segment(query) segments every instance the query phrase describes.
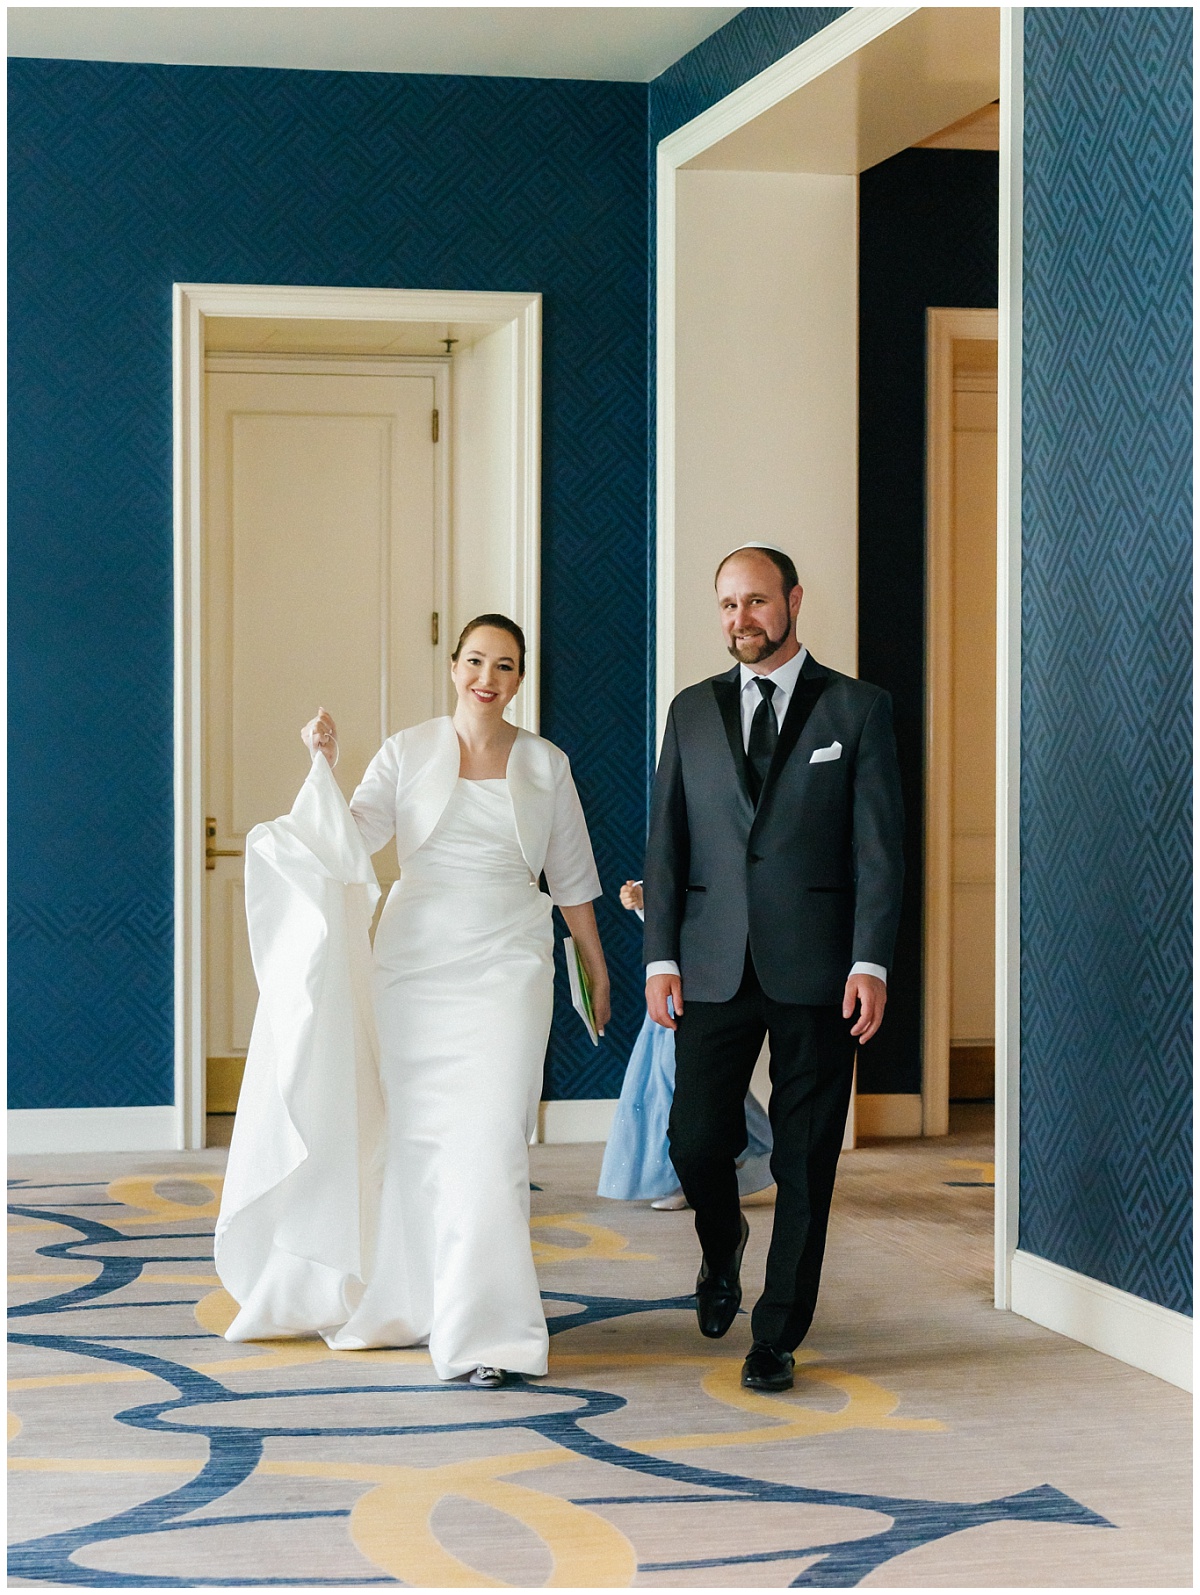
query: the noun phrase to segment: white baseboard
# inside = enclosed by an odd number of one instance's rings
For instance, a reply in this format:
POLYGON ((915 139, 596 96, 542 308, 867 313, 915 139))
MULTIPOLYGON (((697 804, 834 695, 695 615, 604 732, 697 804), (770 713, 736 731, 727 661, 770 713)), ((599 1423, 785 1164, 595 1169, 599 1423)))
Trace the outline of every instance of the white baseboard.
POLYGON ((855 1130, 856 1140, 875 1138, 909 1138, 922 1136, 922 1099, 920 1094, 859 1094, 855 1098, 855 1130))
POLYGON ((174 1105, 114 1108, 75 1108, 24 1110, 9 1109, 7 1115, 8 1151, 14 1154, 75 1153, 174 1150, 178 1148, 178 1115, 174 1105))
POLYGON ((1191 1318, 1019 1249, 1012 1258, 1011 1310, 1041 1325, 1189 1391, 1193 1388, 1193 1335, 1191 1318))
POLYGON ((590 1143, 607 1142, 617 1105, 617 1099, 543 1100, 539 1108, 537 1141, 544 1144, 590 1143))

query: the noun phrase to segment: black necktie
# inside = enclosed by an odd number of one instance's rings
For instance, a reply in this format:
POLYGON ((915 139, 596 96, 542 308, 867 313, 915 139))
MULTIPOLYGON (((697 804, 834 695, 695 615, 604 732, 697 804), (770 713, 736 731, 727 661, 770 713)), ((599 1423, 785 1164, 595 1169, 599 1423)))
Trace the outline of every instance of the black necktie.
POLYGON ((750 792, 753 801, 757 805, 778 740, 778 726, 772 700, 776 687, 773 681, 760 677, 755 681, 762 696, 753 716, 747 750, 747 763, 750 792))

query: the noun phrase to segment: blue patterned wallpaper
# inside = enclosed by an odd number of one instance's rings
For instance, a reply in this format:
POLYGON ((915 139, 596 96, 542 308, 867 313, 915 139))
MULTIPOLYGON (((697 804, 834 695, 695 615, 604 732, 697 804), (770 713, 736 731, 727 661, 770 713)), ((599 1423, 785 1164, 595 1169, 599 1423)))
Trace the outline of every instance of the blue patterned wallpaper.
POLYGON ((145 1105, 172 1100, 172 674, 171 287, 175 280, 542 291, 544 298, 543 728, 572 755, 607 892, 601 923, 614 968, 618 1017, 598 1052, 562 1005, 551 1048, 548 1094, 567 1097, 614 1096, 641 1013, 640 936, 614 890, 637 867, 647 787, 645 659, 626 640, 646 630, 646 88, 642 85, 170 67, 20 60, 10 63, 10 466, 11 848, 10 1102, 17 1107, 145 1105))
POLYGON ((1190 1311, 1191 1146, 1190 893, 1191 245, 1191 12, 1181 8, 1030 9, 1025 12, 1024 560, 1023 605, 1021 1247, 1175 1310, 1190 1311))

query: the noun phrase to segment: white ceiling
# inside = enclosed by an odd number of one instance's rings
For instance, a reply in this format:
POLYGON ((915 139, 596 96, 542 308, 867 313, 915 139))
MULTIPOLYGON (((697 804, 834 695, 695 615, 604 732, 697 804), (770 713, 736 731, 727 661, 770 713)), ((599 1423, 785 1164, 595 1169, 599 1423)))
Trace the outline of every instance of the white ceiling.
POLYGON ((8 53, 15 56, 172 64, 558 78, 648 82, 737 14, 741 7, 659 7, 634 4, 621 7, 354 7, 59 7, 9 6, 8 53))

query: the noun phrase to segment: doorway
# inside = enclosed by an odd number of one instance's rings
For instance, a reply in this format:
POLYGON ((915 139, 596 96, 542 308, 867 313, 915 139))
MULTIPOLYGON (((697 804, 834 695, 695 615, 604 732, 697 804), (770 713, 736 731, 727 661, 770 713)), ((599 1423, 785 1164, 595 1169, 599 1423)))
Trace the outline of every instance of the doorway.
MULTIPOLYGON (((728 518, 705 514, 705 505, 760 504, 764 493, 755 466, 766 458, 787 468, 819 437, 818 457, 800 474, 811 491, 794 494, 770 533, 843 578, 808 614, 807 631, 830 664, 857 672, 855 324, 841 314, 841 296, 812 349, 799 311, 776 314, 781 281, 795 299, 809 292, 801 252, 780 248, 764 262, 791 211, 825 271, 839 254, 853 261, 857 211, 852 200, 840 222, 835 214, 837 192, 854 194, 858 174, 988 108, 999 123, 1000 204, 997 463, 996 710, 993 730, 997 767, 995 992, 997 1073, 996 1304, 1008 1306, 1010 1261, 1016 1238, 1017 920, 1015 763, 1019 740, 1016 693, 1019 576, 1018 495, 1019 292, 1020 46, 1010 14, 990 8, 923 8, 914 11, 854 9, 661 142, 657 149, 657 687, 660 730, 677 689, 720 668, 700 634, 706 611, 689 589, 730 544, 728 518), (703 183, 724 184, 744 209, 774 210, 775 221, 743 227, 731 202, 708 206, 755 267, 742 280, 769 283, 777 298, 759 298, 738 322, 739 274, 730 276, 706 323, 696 315, 695 284, 703 278, 710 236, 690 224, 703 183), (689 366, 693 340, 704 340, 739 380, 698 385, 689 366), (696 459, 729 478, 723 495, 698 493, 688 474, 696 459), (726 439, 744 437, 747 410, 756 435, 752 446, 731 450, 726 439), (825 203, 820 227, 799 212, 825 203)), ((859 1099, 859 1133, 914 1136, 923 1133, 923 1094, 859 1099)), ((738 525, 735 536, 767 534, 738 525)))
MULTIPOLYGON (((469 615, 499 608, 522 623, 528 639, 527 675, 515 716, 526 729, 537 730, 540 584, 540 299, 539 295, 176 285, 175 295, 176 449, 176 1106, 178 1146, 204 1146, 207 1111, 233 1112, 256 999, 244 924, 241 872, 245 837, 254 824, 288 810, 306 770, 297 730, 321 702, 340 716, 339 778, 347 794, 385 736, 446 709, 449 650, 469 615)), ((394 851, 375 859, 383 885, 395 877, 394 851)))
MULTIPOLYGON (((396 730, 445 711, 449 620, 446 600, 450 555, 446 458, 450 452, 449 355, 436 360, 399 356, 272 354, 214 349, 212 343, 238 341, 236 325, 211 341, 205 363, 204 690, 206 1116, 231 1115, 236 1109, 257 995, 246 932, 242 876, 245 839, 253 825, 289 810, 308 763, 295 733, 324 704, 339 722, 339 779, 347 796, 379 744, 396 730)), ((391 845, 373 861, 384 890, 398 875, 391 845)))
POLYGON ((947 1133, 950 1101, 992 1101, 995 1094, 995 914, 996 794, 995 767, 997 314, 993 310, 934 308, 927 318, 925 934, 925 988, 922 1091, 925 1134, 947 1133))

